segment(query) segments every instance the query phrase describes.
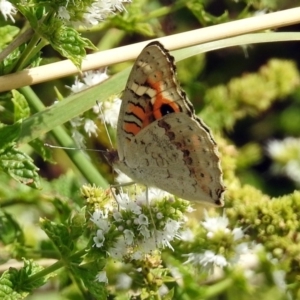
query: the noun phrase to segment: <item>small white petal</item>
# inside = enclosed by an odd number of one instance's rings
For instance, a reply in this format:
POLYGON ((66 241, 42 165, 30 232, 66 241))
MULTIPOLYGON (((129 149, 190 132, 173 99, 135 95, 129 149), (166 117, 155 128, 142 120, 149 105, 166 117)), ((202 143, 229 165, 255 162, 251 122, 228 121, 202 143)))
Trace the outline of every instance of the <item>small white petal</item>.
POLYGON ((107 284, 108 283, 108 279, 106 273, 106 271, 102 271, 100 272, 96 275, 96 279, 95 280, 99 282, 103 282, 107 284))

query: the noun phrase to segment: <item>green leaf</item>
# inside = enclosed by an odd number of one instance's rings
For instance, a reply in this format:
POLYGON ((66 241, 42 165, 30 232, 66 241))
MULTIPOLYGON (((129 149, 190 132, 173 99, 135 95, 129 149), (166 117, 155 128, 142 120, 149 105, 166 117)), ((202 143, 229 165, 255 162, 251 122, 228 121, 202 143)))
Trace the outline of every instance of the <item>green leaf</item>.
POLYGON ((41 223, 41 227, 46 233, 50 239, 54 244, 60 253, 63 258, 70 256, 74 248, 74 242, 75 242, 74 238, 70 233, 70 231, 68 227, 64 224, 59 224, 51 221, 47 219, 42 219, 41 223))
POLYGON ((170 289, 172 290, 169 290, 167 294, 163 295, 162 300, 170 300, 174 299, 174 288, 170 289))
POLYGON ((15 269, 16 268, 11 268, 3 273, 0 279, 0 299, 7 300, 23 299, 30 294, 31 291, 43 285, 46 281, 47 277, 41 277, 34 281, 30 281, 30 276, 31 276, 41 271, 43 268, 37 264, 29 260, 24 259, 24 267, 19 270, 15 269))
POLYGON ((0 239, 3 244, 6 245, 10 244, 17 240, 21 243, 24 243, 24 237, 23 232, 20 227, 18 223, 11 217, 11 215, 2 210, 0 210, 0 229, 1 227, 0 234, 0 239))
POLYGON ((35 6, 34 7, 33 2, 30 6, 27 2, 21 3, 21 1, 17 1, 15 0, 11 2, 17 7, 21 14, 25 15, 24 16, 30 24, 33 29, 36 29, 38 26, 38 13, 42 8, 42 6, 40 6, 40 10, 37 10, 37 6, 35 6))
POLYGON ((17 27, 9 25, 5 25, 7 26, 0 27, 0 50, 2 50, 5 46, 6 45, 12 41, 15 36, 19 33, 20 29, 17 27))
POLYGON ((0 64, 0 75, 3 75, 9 73, 18 60, 22 52, 26 47, 25 44, 17 48, 8 55, 0 64))
POLYGON ((21 122, 16 122, 15 124, 7 126, 2 124, 0 126, 0 153, 6 148, 12 146, 15 140, 19 137, 21 130, 21 122))
POLYGON ((52 47, 65 57, 71 60, 75 64, 77 68, 80 68, 83 59, 86 55, 85 48, 96 50, 98 49, 88 39, 84 38, 74 29, 65 25, 61 20, 56 19, 52 18, 49 24, 42 24, 39 29, 39 33, 46 39, 48 40, 52 47))
POLYGON ((33 160, 26 154, 17 149, 11 147, 4 150, 0 155, 0 168, 8 174, 13 178, 19 182, 27 185, 34 188, 39 188, 40 186, 39 177, 37 172, 38 168, 33 164, 33 160))
POLYGON ((14 104, 14 121, 16 122, 22 119, 24 119, 30 116, 30 109, 27 102, 26 98, 20 93, 16 90, 12 90, 12 95, 13 95, 12 99, 11 99, 14 104))
POLYGON ((44 161, 47 161, 53 164, 57 163, 54 161, 52 154, 53 152, 51 148, 44 146, 44 142, 42 140, 38 139, 35 139, 29 143, 32 148, 42 157, 44 161))
POLYGON ((105 286, 105 283, 101 283, 97 281, 96 280, 96 275, 104 268, 103 261, 96 262, 98 261, 94 261, 93 263, 89 263, 85 265, 82 265, 78 266, 74 264, 72 264, 72 270, 76 277, 77 278, 81 278, 85 286, 89 293, 95 297, 95 299, 107 299, 107 290, 105 286))
POLYGON ((186 5, 191 11, 198 20, 203 26, 212 26, 212 25, 224 23, 229 21, 228 12, 226 11, 220 16, 216 17, 206 12, 201 2, 197 0, 193 0, 195 1, 188 1, 186 5))
POLYGON ((140 20, 136 20, 135 18, 129 19, 125 19, 121 16, 119 15, 115 15, 111 20, 112 24, 116 27, 129 33, 138 33, 149 37, 154 36, 154 32, 150 24, 145 22, 143 22, 140 20))

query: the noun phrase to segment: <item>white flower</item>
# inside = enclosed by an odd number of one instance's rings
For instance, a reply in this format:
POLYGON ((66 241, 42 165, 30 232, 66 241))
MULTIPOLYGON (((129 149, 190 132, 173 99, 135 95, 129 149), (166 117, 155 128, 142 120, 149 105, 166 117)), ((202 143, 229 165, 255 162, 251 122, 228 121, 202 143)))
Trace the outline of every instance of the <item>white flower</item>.
POLYGON ((285 280, 285 275, 286 275, 285 271, 281 270, 275 270, 272 274, 273 280, 277 287, 282 291, 286 291, 287 286, 285 280))
POLYGON ((139 229, 140 234, 145 238, 143 239, 147 239, 150 238, 151 234, 150 231, 147 226, 143 225, 142 224, 139 228, 139 229))
POLYGON ((130 0, 122 0, 124 1, 120 0, 122 1, 118 0, 111 0, 111 6, 116 9, 120 11, 121 13, 124 9, 126 12, 126 10, 122 3, 123 2, 128 3, 132 1, 130 0))
POLYGON ((15 21, 12 15, 16 14, 17 12, 17 10, 9 1, 5 0, 0 0, 0 11, 7 22, 7 17, 9 17, 13 23, 15 21))
POLYGON ((98 229, 95 237, 93 237, 93 240, 95 244, 94 244, 97 248, 101 248, 103 246, 105 239, 103 232, 103 230, 99 229, 98 229))
POLYGON ((186 242, 191 242, 193 241, 195 236, 191 229, 187 228, 186 230, 181 231, 181 240, 185 241, 186 242))
POLYGON ((149 225, 148 217, 146 215, 142 214, 140 214, 137 219, 134 220, 136 220, 136 224, 141 225, 147 225, 145 226, 149 225))
POLYGON ((156 214, 156 218, 159 220, 163 219, 164 215, 160 212, 159 212, 156 214))
POLYGON ((104 213, 100 210, 95 210, 91 218, 90 219, 95 225, 105 233, 106 233, 109 231, 110 225, 107 219, 107 213, 109 212, 104 213))
POLYGON ((161 245, 163 248, 167 247, 173 250, 174 252, 174 249, 170 243, 172 241, 176 238, 179 239, 181 239, 181 234, 180 236, 179 230, 181 226, 181 223, 177 221, 170 219, 169 218, 166 222, 166 223, 163 230, 157 230, 155 233, 157 244, 161 245))
POLYGON ((244 233, 241 227, 237 227, 239 228, 235 228, 232 230, 232 234, 233 236, 235 241, 243 238, 244 237, 244 233))
POLYGON ((102 68, 101 70, 88 71, 83 73, 83 80, 85 84, 89 87, 96 85, 104 81, 110 77, 106 74, 106 68, 103 72, 102 68))
POLYGON ((176 221, 171 219, 168 219, 165 225, 165 229, 164 227, 165 232, 168 237, 169 240, 173 240, 176 236, 176 238, 180 238, 180 236, 178 230, 179 230, 181 226, 181 222, 176 221))
POLYGON ((147 199, 149 203, 154 200, 158 200, 168 196, 170 195, 169 193, 159 189, 151 187, 152 188, 148 188, 143 192, 136 196, 136 201, 141 204, 148 204, 147 201, 147 199))
POLYGON ((119 183, 122 187, 122 184, 124 184, 132 182, 132 179, 122 172, 118 170, 115 171, 118 173, 118 174, 116 178, 115 177, 115 181, 119 183))
POLYGON ((300 138, 288 137, 281 141, 275 140, 268 143, 267 147, 267 151, 269 155, 274 161, 273 171, 276 173, 284 173, 291 179, 300 184, 300 138))
POLYGON ((113 217, 115 220, 116 221, 122 221, 123 219, 122 214, 118 211, 114 211, 113 216, 113 217))
MULTIPOLYGON (((103 70, 98 70, 96 71, 88 71, 83 73, 82 81, 76 76, 74 84, 71 87, 67 86, 66 87, 70 89, 73 93, 77 93, 86 89, 90 87, 100 83, 108 78, 108 75, 106 74, 106 70, 102 71, 103 70)), ((67 12, 63 7, 61 10, 62 14, 67 12)))
POLYGON ((60 6, 58 10, 58 17, 61 19, 69 21, 70 19, 70 15, 66 7, 60 6))
MULTIPOLYGON (((286 164, 285 169, 286 175, 294 181, 298 183, 300 183, 300 157, 299 160, 292 160, 290 161, 286 164)), ((300 141, 299 142, 300 144, 300 141)))
POLYGON ((133 280, 130 276, 125 273, 122 273, 117 275, 116 289, 119 290, 126 290, 130 289, 133 280))
POLYGON ((106 273, 106 271, 103 271, 99 272, 96 276, 95 282, 96 281, 97 281, 101 283, 102 282, 107 284, 108 283, 108 279, 106 273))
POLYGON ((93 25, 97 25, 100 21, 102 21, 110 15, 113 14, 116 9, 120 11, 126 10, 125 9, 122 3, 125 2, 131 2, 129 1, 123 1, 117 0, 105 1, 100 0, 96 1, 88 8, 86 13, 84 13, 82 23, 76 22, 77 25, 81 24, 87 26, 93 25))
POLYGON ((134 240, 134 234, 131 230, 125 229, 123 233, 124 235, 125 243, 128 245, 132 245, 134 240))
POLYGON ((123 236, 120 236, 114 244, 113 246, 109 248, 108 252, 112 258, 117 260, 121 260, 123 257, 127 252, 127 246, 125 240, 123 236))
POLYGON ((280 159, 284 158, 285 154, 286 150, 287 151, 293 150, 295 158, 300 157, 300 139, 298 138, 288 137, 283 140, 274 140, 269 142, 266 149, 270 157, 274 159, 280 159))
POLYGON ((98 131, 97 125, 94 123, 95 122, 89 119, 85 119, 84 130, 85 130, 87 134, 88 132, 89 138, 93 133, 96 137, 97 135, 97 129, 98 131))
POLYGON ((223 268, 228 265, 228 263, 226 259, 223 255, 217 254, 216 255, 213 251, 207 250, 203 253, 192 253, 185 255, 186 257, 187 255, 188 259, 185 263, 185 264, 189 263, 193 263, 195 265, 200 265, 211 271, 211 269, 212 271, 214 266, 219 266, 217 267, 223 268))
POLYGON ((73 138, 75 142, 78 147, 84 149, 86 148, 85 143, 85 138, 78 130, 74 129, 72 129, 72 138, 73 138))
POLYGON ((207 235, 209 238, 213 237, 214 234, 219 231, 223 231, 226 233, 227 233, 231 231, 226 227, 229 225, 229 221, 227 217, 226 217, 224 212, 223 215, 224 216, 214 217, 209 217, 207 212, 206 210, 204 211, 205 217, 205 221, 201 222, 204 228, 208 231, 207 235))
POLYGON ((153 251, 157 248, 157 242, 155 238, 153 236, 146 239, 139 245, 139 249, 140 253, 144 255, 147 254, 151 253, 153 251))
MULTIPOLYGON (((129 210, 135 214, 137 215, 141 214, 141 207, 135 202, 130 199, 128 194, 123 192, 117 195, 116 194, 116 199, 118 204, 120 208, 125 210, 129 210)), ((137 224, 139 224, 138 222, 137 224)))
POLYGON ((102 121, 108 124, 114 128, 116 128, 117 127, 118 119, 119 114, 122 101, 120 98, 115 98, 112 102, 108 101, 104 102, 102 102, 99 104, 100 106, 103 110, 103 114, 100 114, 99 117, 102 121))
POLYGON ((81 126, 82 126, 83 122, 84 119, 81 117, 77 116, 70 120, 70 123, 72 127, 77 128, 81 126))
POLYGON ((79 80, 77 76, 74 83, 71 87, 67 86, 66 87, 70 89, 73 93, 77 93, 84 90, 88 88, 88 86, 79 80))
MULTIPOLYGON (((132 212, 137 215, 141 214, 141 207, 135 202, 132 201, 127 204, 127 209, 131 211, 132 212)), ((138 220, 141 221, 141 220, 142 219, 138 220)))

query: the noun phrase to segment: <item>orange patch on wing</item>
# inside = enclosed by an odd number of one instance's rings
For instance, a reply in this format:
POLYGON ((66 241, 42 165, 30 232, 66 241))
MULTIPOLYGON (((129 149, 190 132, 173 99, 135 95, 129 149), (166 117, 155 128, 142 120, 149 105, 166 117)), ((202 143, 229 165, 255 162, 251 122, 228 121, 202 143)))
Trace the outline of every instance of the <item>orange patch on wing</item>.
POLYGON ((131 133, 135 136, 136 135, 141 131, 141 127, 140 127, 134 123, 125 122, 123 126, 123 128, 127 133, 131 133))
POLYGON ((145 117, 145 113, 143 109, 139 106, 135 105, 131 103, 130 102, 127 108, 127 112, 129 112, 135 115, 138 119, 143 120, 145 117))
POLYGON ((162 118, 163 116, 160 109, 163 105, 169 105, 174 111, 175 112, 180 112, 180 109, 178 105, 172 99, 164 98, 162 92, 163 92, 162 83, 162 73, 158 71, 156 73, 156 77, 157 81, 153 82, 149 79, 147 81, 151 88, 155 89, 157 93, 153 107, 153 115, 155 120, 162 118))

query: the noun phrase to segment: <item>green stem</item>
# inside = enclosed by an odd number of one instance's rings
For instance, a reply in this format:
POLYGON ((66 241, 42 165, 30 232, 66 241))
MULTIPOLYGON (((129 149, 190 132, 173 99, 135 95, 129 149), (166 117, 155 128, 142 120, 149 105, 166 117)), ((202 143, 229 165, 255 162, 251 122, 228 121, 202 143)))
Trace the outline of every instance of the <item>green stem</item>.
MULTIPOLYGON (((107 187, 108 183, 101 175, 95 167, 87 157, 81 150, 69 149, 71 150, 65 150, 67 154, 72 161, 89 183, 93 184, 94 183, 101 187, 107 187)), ((61 146, 69 148, 76 148, 76 146, 71 138, 66 131, 63 126, 58 126, 51 131, 51 133, 60 145, 61 146)), ((26 98, 31 107, 32 107, 38 112, 44 111, 45 107, 41 101, 30 87, 27 86, 19 89, 20 91, 26 98)), ((35 126, 39 126, 38 124, 35 126)))
POLYGON ((13 71, 15 72, 21 70, 29 61, 32 56, 31 55, 32 50, 34 49, 41 38, 40 35, 39 35, 35 32, 32 38, 24 51, 21 55, 17 63, 14 67, 13 71))
MULTIPOLYGON (((32 283, 37 280, 50 274, 63 267, 64 265, 64 264, 63 260, 59 260, 61 261, 58 261, 51 266, 50 266, 35 274, 29 277, 27 281, 24 282, 24 284, 28 284, 32 283)), ((69 258, 69 261, 71 261, 77 258, 82 256, 86 253, 86 249, 83 249, 77 252, 69 258)))
POLYGON ((26 284, 30 284, 54 272, 64 266, 63 261, 61 260, 59 261, 58 261, 51 266, 50 266, 35 274, 29 277, 24 283, 24 285, 26 284))

